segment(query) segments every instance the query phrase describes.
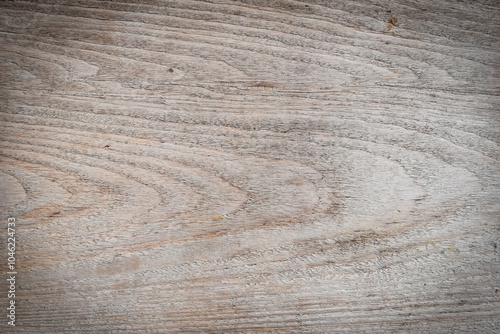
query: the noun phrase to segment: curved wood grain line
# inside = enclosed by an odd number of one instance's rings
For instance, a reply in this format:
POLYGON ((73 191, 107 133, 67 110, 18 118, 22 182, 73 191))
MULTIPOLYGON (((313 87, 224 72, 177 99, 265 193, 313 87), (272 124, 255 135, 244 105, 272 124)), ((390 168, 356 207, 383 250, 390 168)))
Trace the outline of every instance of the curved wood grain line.
MULTIPOLYGON (((0 221, 15 215, 19 238, 18 332, 23 333, 201 333, 275 333, 497 332, 500 301, 495 279, 498 268, 500 141, 498 105, 498 5, 492 1, 441 2, 280 0, 198 1, 44 1, 40 2, 4 2, 0 4, 0 182, 15 193, 12 199, 0 194, 0 221)), ((0 307, 6 308, 8 300, 0 298, 0 307)))

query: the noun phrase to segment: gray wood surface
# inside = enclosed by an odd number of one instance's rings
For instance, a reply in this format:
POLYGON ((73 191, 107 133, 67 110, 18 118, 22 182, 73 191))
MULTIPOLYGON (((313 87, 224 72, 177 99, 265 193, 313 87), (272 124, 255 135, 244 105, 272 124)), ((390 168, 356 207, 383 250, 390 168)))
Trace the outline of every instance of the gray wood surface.
MULTIPOLYGON (((7 217, 16 218, 17 262, 16 327, 7 325, 6 311, 0 312, 0 332, 39 333, 498 333, 500 329, 499 257, 500 210, 499 1, 318 1, 77 1, 47 1, 1 1, 0 6, 0 187, 1 249, 7 249, 7 217)), ((8 307, 7 282, 1 279, 0 310, 8 307)), ((7 250, 0 255, 4 276, 7 250)))

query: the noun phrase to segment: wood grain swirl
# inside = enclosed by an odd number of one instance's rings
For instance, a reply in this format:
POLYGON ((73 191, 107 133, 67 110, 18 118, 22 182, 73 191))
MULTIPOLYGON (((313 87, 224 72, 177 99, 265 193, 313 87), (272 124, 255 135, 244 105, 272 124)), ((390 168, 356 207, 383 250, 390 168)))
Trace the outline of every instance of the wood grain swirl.
MULTIPOLYGON (((230 1, 60 1, 4 1, 0 3, 0 207, 2 245, 7 245, 7 217, 17 218, 17 326, 12 328, 3 322, 1 332, 38 333, 494 333, 500 331, 499 257, 500 205, 500 19, 498 1, 330 1, 252 0, 230 1)), ((2 280, 0 308, 6 311, 8 283, 2 280)))

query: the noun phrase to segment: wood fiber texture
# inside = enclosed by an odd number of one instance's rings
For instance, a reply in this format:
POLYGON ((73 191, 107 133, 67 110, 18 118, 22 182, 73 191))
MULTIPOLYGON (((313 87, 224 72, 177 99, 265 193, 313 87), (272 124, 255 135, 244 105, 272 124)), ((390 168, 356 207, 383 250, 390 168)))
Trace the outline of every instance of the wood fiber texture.
MULTIPOLYGON (((500 118, 499 3, 495 1, 320 1, 257 0, 227 1, 52 1, 0 1, 0 189, 1 247, 7 244, 7 217, 16 217, 17 262, 16 327, 6 325, 6 311, 0 311, 0 332, 27 333, 496 333, 500 331, 499 255, 500 211, 500 118)), ((7 281, 1 279, 0 310, 7 310, 7 281)), ((1 264, 6 262, 7 250, 0 254, 1 264)))

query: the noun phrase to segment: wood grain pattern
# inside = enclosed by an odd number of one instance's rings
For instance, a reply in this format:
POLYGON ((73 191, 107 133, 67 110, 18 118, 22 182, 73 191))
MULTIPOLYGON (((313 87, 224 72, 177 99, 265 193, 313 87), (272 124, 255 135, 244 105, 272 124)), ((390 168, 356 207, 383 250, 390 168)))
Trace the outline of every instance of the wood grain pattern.
MULTIPOLYGON (((4 1, 0 3, 0 172, 2 245, 7 244, 6 217, 17 218, 17 327, 2 325, 2 332, 47 333, 492 333, 500 331, 499 256, 500 207, 499 8, 498 1, 292 1, 288 0, 194 1, 4 1)), ((7 286, 3 279, 0 306, 5 311, 7 286)))

